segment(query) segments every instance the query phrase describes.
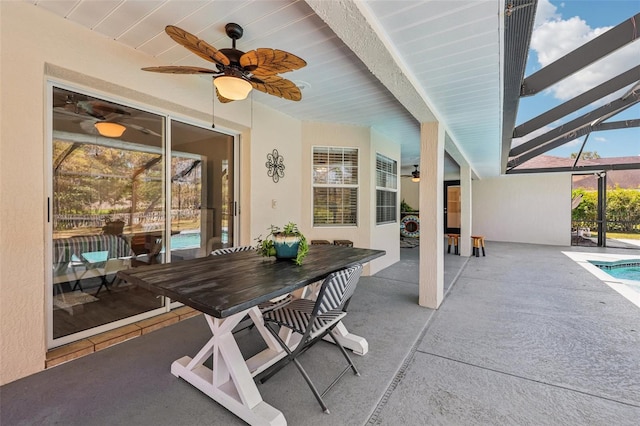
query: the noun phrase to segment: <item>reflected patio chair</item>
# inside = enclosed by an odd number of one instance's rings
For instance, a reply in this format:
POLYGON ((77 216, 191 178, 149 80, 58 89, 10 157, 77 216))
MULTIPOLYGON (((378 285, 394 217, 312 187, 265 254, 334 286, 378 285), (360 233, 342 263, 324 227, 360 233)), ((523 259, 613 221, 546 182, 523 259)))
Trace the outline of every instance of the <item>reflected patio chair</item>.
POLYGON ((130 262, 130 258, 112 258, 108 259, 103 268, 97 268, 102 280, 100 285, 94 296, 97 296, 101 290, 103 286, 110 292, 109 286, 121 280, 118 278, 116 273, 121 270, 129 268, 130 262), (110 282, 107 277, 110 275, 114 275, 110 282))
MULTIPOLYGON (((293 299, 291 295, 287 294, 270 300, 266 302, 259 304, 258 307, 263 315, 267 312, 290 303, 293 299)), ((222 248, 211 251, 211 256, 224 255, 239 252, 246 251, 250 251, 256 248, 252 246, 235 246, 237 247, 222 248)))
POLYGON ((330 413, 322 398, 341 378, 350 368, 357 376, 359 373, 345 349, 333 333, 333 329, 346 315, 346 310, 362 272, 362 264, 331 273, 323 282, 316 300, 302 299, 297 299, 286 305, 265 314, 264 321, 267 328, 288 354, 285 358, 257 378, 262 383, 291 361, 293 362, 304 378, 325 413, 330 413), (328 334, 339 349, 348 363, 347 367, 338 375, 321 395, 297 358, 328 334), (283 328, 288 329, 302 336, 298 344, 292 350, 285 342, 283 338, 283 328), (274 325, 281 326, 279 331, 275 329, 274 325))
POLYGON ((157 238, 154 244, 148 253, 140 256, 137 256, 131 259, 131 266, 133 267, 145 265, 159 264, 158 258, 163 248, 162 238, 157 238))
MULTIPOLYGON (((110 258, 98 266, 90 268, 84 271, 80 279, 86 279, 99 277, 101 281, 100 285, 94 295, 95 297, 99 294, 103 287, 107 289, 107 291, 111 291, 110 286, 114 284, 118 280, 116 273, 121 270, 130 268, 130 258, 110 258), (110 281, 108 278, 109 275, 113 275, 110 281)), ((80 284, 80 290, 83 291, 83 290, 80 284)))

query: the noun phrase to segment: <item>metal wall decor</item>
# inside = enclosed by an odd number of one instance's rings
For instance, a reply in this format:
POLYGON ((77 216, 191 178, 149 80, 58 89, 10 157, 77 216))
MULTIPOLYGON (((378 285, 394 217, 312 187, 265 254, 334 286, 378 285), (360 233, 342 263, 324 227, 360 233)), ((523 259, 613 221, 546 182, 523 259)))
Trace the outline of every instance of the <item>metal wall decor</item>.
POLYGON ((276 184, 280 178, 284 177, 284 168, 285 170, 284 160, 283 156, 279 155, 277 149, 273 149, 272 153, 266 155, 268 160, 265 164, 268 170, 267 174, 271 177, 276 184))

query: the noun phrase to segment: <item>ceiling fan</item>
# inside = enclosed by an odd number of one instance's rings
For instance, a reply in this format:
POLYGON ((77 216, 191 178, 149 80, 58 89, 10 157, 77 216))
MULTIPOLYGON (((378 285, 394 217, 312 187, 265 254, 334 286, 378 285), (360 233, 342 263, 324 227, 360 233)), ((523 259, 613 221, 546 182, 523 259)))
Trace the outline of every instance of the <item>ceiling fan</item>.
POLYGON ((130 112, 118 106, 105 101, 90 99, 81 100, 76 98, 73 94, 67 94, 65 99, 54 103, 54 111, 58 113, 80 118, 79 126, 87 133, 91 133, 96 131, 103 136, 108 137, 120 137, 127 128, 132 128, 144 134, 160 137, 160 134, 142 126, 129 122, 123 121, 132 115, 130 112))
POLYGON ((420 180, 420 172, 418 169, 418 165, 414 165, 415 170, 410 173, 412 174, 408 175, 401 175, 401 177, 411 177, 411 180, 414 182, 419 182, 420 180))
POLYGON ((232 39, 232 48, 224 48, 219 50, 192 34, 176 26, 168 25, 165 29, 166 33, 176 42, 198 56, 215 64, 216 70, 206 68, 187 66, 166 66, 141 68, 142 70, 163 73, 186 74, 212 74, 218 99, 223 103, 245 99, 248 95, 252 88, 271 95, 298 102, 302 97, 300 89, 291 81, 276 75, 306 67, 306 62, 297 56, 282 50, 267 48, 260 48, 246 52, 236 49, 236 41, 242 37, 244 31, 240 25, 233 23, 228 23, 225 27, 226 35, 232 39))

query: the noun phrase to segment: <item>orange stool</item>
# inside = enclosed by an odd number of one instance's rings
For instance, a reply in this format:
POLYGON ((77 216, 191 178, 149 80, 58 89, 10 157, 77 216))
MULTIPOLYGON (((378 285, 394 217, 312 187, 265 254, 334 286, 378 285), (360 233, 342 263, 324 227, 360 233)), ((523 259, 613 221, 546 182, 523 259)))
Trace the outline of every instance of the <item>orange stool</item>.
POLYGON ((479 257, 480 246, 482 249, 483 256, 486 256, 485 251, 485 247, 484 236, 471 236, 472 241, 473 245, 473 254, 477 257, 479 257))
POLYGON ((452 244, 453 244, 454 248, 455 255, 459 254, 458 249, 458 244, 460 235, 458 234, 447 234, 448 240, 448 249, 447 253, 450 253, 452 244))

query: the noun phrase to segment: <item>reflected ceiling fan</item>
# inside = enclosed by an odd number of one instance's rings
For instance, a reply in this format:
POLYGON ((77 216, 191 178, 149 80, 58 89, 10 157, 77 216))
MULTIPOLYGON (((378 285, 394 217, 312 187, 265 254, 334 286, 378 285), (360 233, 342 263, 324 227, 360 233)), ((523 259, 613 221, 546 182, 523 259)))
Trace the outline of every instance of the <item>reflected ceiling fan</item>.
POLYGON ((77 100, 73 94, 70 94, 65 97, 64 101, 58 104, 54 104, 54 111, 59 113, 81 118, 79 125, 85 132, 90 133, 97 131, 102 136, 115 138, 121 136, 127 128, 132 128, 144 134, 160 137, 160 134, 144 127, 130 122, 121 122, 131 116, 130 112, 116 105, 100 100, 77 100))
POLYGON ((228 23, 225 27, 226 35, 232 39, 232 48, 224 48, 219 50, 192 34, 176 26, 168 25, 165 29, 166 33, 176 42, 198 56, 215 64, 216 70, 212 69, 189 66, 166 66, 141 68, 142 70, 163 73, 186 74, 212 74, 218 99, 223 103, 245 99, 249 93, 253 89, 275 96, 294 101, 300 101, 302 96, 300 89, 291 81, 281 77, 278 74, 303 68, 307 62, 295 55, 282 50, 267 48, 260 48, 246 52, 236 49, 236 41, 242 37, 244 31, 240 25, 233 23, 228 23))
POLYGON ((420 172, 418 169, 418 165, 414 165, 415 170, 410 173, 412 174, 408 175, 401 175, 401 177, 410 177, 413 182, 419 182, 420 180, 420 172))

